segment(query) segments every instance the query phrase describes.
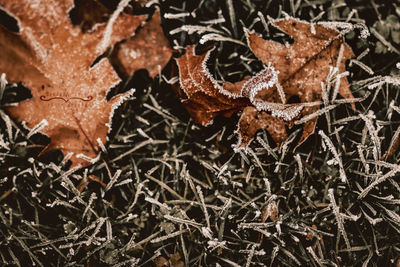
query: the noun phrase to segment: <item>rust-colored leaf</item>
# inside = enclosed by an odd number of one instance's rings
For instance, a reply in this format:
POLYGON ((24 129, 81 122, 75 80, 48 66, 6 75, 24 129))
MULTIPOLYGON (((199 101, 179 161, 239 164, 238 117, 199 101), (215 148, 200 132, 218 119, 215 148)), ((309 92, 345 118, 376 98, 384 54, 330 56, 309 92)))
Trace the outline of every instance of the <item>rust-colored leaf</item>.
MULTIPOLYGON (((278 146, 287 138, 286 125, 291 126, 296 118, 309 115, 317 111, 321 103, 322 92, 321 83, 326 81, 332 67, 338 67, 338 73, 345 73, 345 61, 354 56, 350 47, 344 42, 344 38, 337 30, 309 23, 288 17, 284 19, 271 20, 272 24, 289 35, 294 39, 294 43, 290 45, 284 45, 273 41, 265 40, 254 33, 247 33, 248 45, 254 53, 267 67, 261 72, 247 80, 232 84, 218 85, 208 72, 205 65, 210 52, 199 56, 195 55, 193 46, 189 46, 185 55, 177 59, 181 89, 180 96, 186 108, 194 120, 204 125, 210 122, 218 115, 230 116, 235 112, 243 110, 238 126, 239 140, 239 146, 244 147, 248 145, 259 129, 266 129, 278 146), (301 103, 285 104, 292 96, 297 96, 301 103)), ((314 132, 317 120, 317 116, 304 124, 303 132, 298 144, 303 142, 314 132)), ((353 98, 346 77, 341 77, 338 93, 345 98, 353 98)))
MULTIPOLYGON (((278 20, 271 20, 272 24, 279 29, 291 36, 294 41, 292 45, 288 46, 272 41, 265 40, 253 33, 248 33, 248 43, 253 52, 260 60, 266 64, 270 64, 279 72, 278 81, 285 93, 287 101, 291 96, 298 96, 301 103, 309 103, 321 100, 321 82, 325 82, 332 67, 338 67, 338 72, 341 73, 345 72, 345 61, 355 56, 350 47, 344 42, 344 38, 337 30, 319 25, 312 25, 309 23, 292 18, 286 18, 278 20), (343 50, 340 63, 337 62, 339 57, 341 46, 343 50)), ((299 141, 299 145, 306 140, 314 132, 317 121, 317 117, 306 122, 304 126, 303 133, 299 141)), ((259 97, 267 102, 277 102, 278 94, 276 86, 269 90, 264 90, 260 92, 259 97)), ((342 77, 338 93, 345 98, 353 98, 351 91, 346 77, 342 77)), ((319 105, 310 107, 304 107, 301 113, 305 116, 315 112, 319 109, 319 105)), ((253 122, 257 125, 257 120, 253 122)), ((242 135, 247 134, 243 132, 242 135)))
POLYGON ((161 24, 160 12, 157 10, 153 15, 150 21, 146 23, 142 29, 134 36, 129 39, 122 42, 115 47, 113 54, 111 58, 113 65, 116 66, 123 77, 127 77, 133 74, 140 69, 146 69, 149 73, 150 77, 154 78, 165 66, 172 56, 172 51, 170 47, 169 42, 165 36, 162 29, 161 24))
POLYGON ((182 261, 181 260, 181 256, 178 251, 177 253, 171 254, 169 260, 162 256, 158 256, 154 261, 155 266, 158 267, 181 267, 185 266, 184 262, 182 261))
POLYGON ((106 96, 110 89, 121 81, 106 58, 100 60, 92 66, 93 62, 110 46, 132 35, 137 27, 145 20, 146 16, 133 16, 121 13, 114 21, 112 31, 105 45, 102 41, 106 31, 106 24, 98 24, 93 32, 84 34, 78 26, 72 26, 68 13, 74 6, 73 0, 48 0, 44 1, 16 0, 0 0, 0 7, 18 20, 20 29, 19 33, 13 33, 0 26, 0 72, 6 73, 9 81, 21 82, 31 90, 32 98, 19 103, 15 106, 7 108, 7 112, 14 118, 20 121, 25 121, 28 128, 32 128, 44 120, 48 123, 41 131, 49 136, 51 140, 45 151, 58 148, 65 154, 73 152, 71 159, 73 166, 80 164, 84 166, 90 163, 78 156, 82 154, 94 159, 98 153, 98 142, 105 143, 113 110, 125 98, 130 95, 133 91, 113 97, 110 101, 106 101, 106 96))
POLYGON ((221 115, 229 117, 235 112, 250 104, 248 99, 240 96, 240 89, 245 82, 240 82, 235 84, 229 83, 220 86, 213 80, 206 67, 206 63, 211 51, 201 55, 196 55, 194 46, 188 46, 185 54, 176 60, 179 70, 179 78, 182 91, 179 92, 183 103, 194 121, 203 125, 209 124, 216 116, 221 115))

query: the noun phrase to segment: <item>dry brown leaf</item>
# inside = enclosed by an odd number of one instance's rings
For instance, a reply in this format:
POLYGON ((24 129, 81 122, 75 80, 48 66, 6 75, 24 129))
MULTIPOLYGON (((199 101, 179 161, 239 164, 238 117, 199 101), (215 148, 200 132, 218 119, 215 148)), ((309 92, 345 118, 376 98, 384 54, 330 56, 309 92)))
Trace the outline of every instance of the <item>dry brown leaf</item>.
MULTIPOLYGON (((312 24, 292 18, 286 18, 278 20, 271 20, 272 24, 279 29, 291 36, 294 41, 292 45, 288 46, 272 41, 265 40, 253 33, 248 33, 248 43, 253 52, 260 60, 266 64, 271 63, 275 70, 279 71, 278 82, 282 87, 287 100, 293 96, 298 96, 301 103, 309 103, 321 100, 322 89, 321 82, 325 82, 332 67, 338 67, 338 73, 345 73, 345 61, 355 56, 352 51, 345 42, 343 37, 337 30, 319 25, 312 24), (337 62, 339 56, 341 61, 337 62), (342 46, 342 53, 340 50, 342 46)), ((303 133, 298 143, 301 144, 314 132, 317 121, 317 116, 304 124, 303 133)), ((272 102, 277 102, 279 96, 276 85, 270 90, 266 90, 260 91, 258 97, 265 101, 272 102)), ((348 82, 346 77, 342 77, 338 93, 345 98, 353 98, 348 82)), ((318 106, 306 107, 300 112, 304 116, 316 112, 319 108, 318 106)), ((259 124, 261 129, 263 124, 268 123, 263 119, 252 123, 259 124)), ((246 110, 242 116, 246 117, 246 110)), ((247 134, 243 132, 242 136, 247 134)))
POLYGON ((188 46, 185 54, 176 60, 179 70, 179 79, 182 91, 178 90, 181 99, 194 121, 203 125, 209 124, 216 116, 221 115, 228 117, 250 104, 249 100, 244 97, 240 97, 240 89, 244 82, 240 82, 235 84, 227 83, 222 87, 215 83, 205 66, 211 52, 211 50, 204 54, 200 55, 196 55, 194 46, 188 46))
MULTIPOLYGON (((193 47, 188 47, 186 54, 177 60, 182 91, 181 98, 192 118, 197 122, 204 124, 211 122, 213 118, 220 114, 228 116, 237 111, 244 109, 238 124, 239 142, 238 146, 244 147, 248 145, 259 129, 266 129, 278 146, 287 138, 286 125, 291 126, 294 120, 300 116, 306 116, 318 111, 321 101, 322 94, 321 83, 326 81, 332 67, 338 67, 338 73, 345 73, 345 61, 354 56, 350 47, 344 42, 344 38, 337 30, 318 25, 313 25, 309 23, 288 17, 288 18, 270 21, 274 26, 290 35, 294 40, 293 44, 287 46, 273 41, 264 40, 255 33, 247 33, 248 44, 254 53, 267 67, 262 71, 248 80, 237 83, 230 88, 225 84, 221 87, 214 80, 208 72, 205 66, 210 52, 201 56, 195 56, 193 47), (284 104, 293 96, 299 96, 300 103, 294 104, 284 104)), ((303 132, 298 144, 302 143, 314 132, 317 121, 317 117, 305 122, 303 132)), ((353 98, 346 77, 341 77, 338 92, 343 98, 353 98)))
POLYGON ((172 254, 171 253, 170 258, 168 261, 165 257, 161 256, 157 257, 154 261, 155 266, 158 267, 184 267, 185 265, 183 261, 181 261, 181 256, 178 252, 174 254, 172 254))
POLYGON ((142 29, 134 36, 116 45, 111 60, 114 66, 116 66, 121 75, 125 78, 133 74, 140 69, 146 69, 149 73, 150 77, 154 78, 165 66, 169 61, 172 55, 172 51, 170 47, 169 42, 162 31, 160 13, 158 9, 153 15, 150 21, 146 23, 142 29))
POLYGON ((95 158, 98 153, 98 142, 105 143, 113 111, 123 99, 131 95, 132 91, 113 97, 110 101, 106 101, 106 96, 110 89, 121 81, 106 58, 102 59, 92 66, 93 61, 115 43, 132 35, 137 27, 145 20, 146 16, 134 16, 121 14, 115 19, 110 37, 106 42, 100 42, 105 35, 106 29, 106 24, 95 25, 96 30, 90 33, 83 33, 81 29, 72 25, 68 13, 74 5, 73 0, 48 0, 44 1, 16 0, 0 0, 0 7, 18 20, 20 30, 18 34, 11 32, 0 26, 0 72, 6 73, 9 81, 21 82, 31 90, 32 98, 20 103, 16 106, 7 108, 7 112, 14 118, 20 121, 25 121, 28 128, 33 128, 45 119, 47 126, 40 131, 50 136, 51 141, 45 151, 58 148, 65 154, 73 152, 71 159, 73 166, 80 164, 84 166, 90 163, 78 155, 83 154, 88 157, 95 158))

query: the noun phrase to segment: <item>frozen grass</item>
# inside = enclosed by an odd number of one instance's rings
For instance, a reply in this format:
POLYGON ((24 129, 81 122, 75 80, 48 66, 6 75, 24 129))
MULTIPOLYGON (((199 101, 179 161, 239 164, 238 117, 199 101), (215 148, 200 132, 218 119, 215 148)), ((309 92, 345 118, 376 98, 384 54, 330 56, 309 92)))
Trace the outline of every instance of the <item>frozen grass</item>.
MULTIPOLYGON (((399 2, 381 1, 307 0, 273 1, 269 0, 202 1, 183 1, 172 6, 168 1, 161 3, 161 11, 168 14, 162 23, 176 49, 203 42, 203 47, 216 45, 209 68, 216 79, 234 82, 260 71, 263 67, 245 44, 244 27, 276 40, 288 40, 269 25, 267 15, 276 18, 287 14, 314 22, 325 21, 345 22, 343 30, 348 30, 348 26, 364 22, 373 34, 366 39, 360 38, 361 29, 353 29, 345 36, 358 58, 347 67, 354 97, 367 97, 357 105, 354 113, 349 104, 340 104, 320 115, 316 134, 296 150, 292 150, 301 131, 301 124, 296 124, 290 131, 291 136, 279 152, 265 132, 260 131, 247 152, 234 153, 236 118, 217 120, 207 128, 194 125, 169 86, 169 66, 163 73, 165 77, 151 81, 141 71, 131 79, 137 90, 136 97, 120 107, 114 118, 113 131, 99 161, 84 170, 68 169, 68 159, 56 152, 37 160, 36 155, 47 140, 39 134, 31 133, 11 120, 1 108, 0 113, 0 261, 3 265, 32 266, 151 266, 158 255, 167 258, 177 252, 188 266, 394 266, 400 255, 400 195, 398 153, 384 157, 390 146, 396 143, 400 124, 399 70, 395 67, 398 62, 395 25, 384 23, 391 33, 377 25, 390 15, 399 17, 399 2), (276 206, 279 214, 272 214, 276 206)), ((2 107, 20 98, 21 87, 5 84, 2 78, 0 93, 2 107)), ((324 102, 334 98, 334 86, 324 97, 324 102)))

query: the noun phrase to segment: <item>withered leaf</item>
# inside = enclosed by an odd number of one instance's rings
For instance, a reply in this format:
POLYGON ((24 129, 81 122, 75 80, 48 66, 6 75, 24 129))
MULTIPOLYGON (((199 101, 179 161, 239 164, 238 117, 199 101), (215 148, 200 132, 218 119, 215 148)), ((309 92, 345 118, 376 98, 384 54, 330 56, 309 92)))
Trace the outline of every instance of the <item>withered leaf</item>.
MULTIPOLYGON (((121 81, 106 58, 100 60, 92 66, 90 65, 108 48, 100 44, 106 30, 106 24, 95 25, 96 30, 90 33, 83 33, 81 29, 72 25, 68 13, 74 6, 74 0, 43 0, 39 1, 21 0, 0 0, 0 7, 18 20, 20 32, 13 33, 0 26, 0 45, 2 52, 0 56, 0 72, 6 73, 9 81, 21 82, 31 90, 32 98, 7 108, 7 112, 14 118, 20 121, 25 121, 28 128, 32 128, 45 119, 48 125, 40 131, 49 136, 51 140, 46 150, 58 148, 65 154, 73 152, 71 159, 73 166, 80 164, 84 166, 90 163, 78 156, 82 154, 94 159, 98 153, 98 142, 105 143, 113 110, 125 98, 130 95, 133 91, 113 97, 110 101, 106 101, 106 96, 109 90, 121 81)), ((145 20, 146 16, 133 16, 121 13, 115 20, 108 44, 111 45, 132 35, 137 27, 145 20)))
MULTIPOLYGON (((286 125, 291 126, 295 118, 308 115, 318 111, 321 101, 322 90, 321 83, 326 81, 332 67, 338 67, 338 73, 345 73, 345 61, 354 56, 350 47, 344 42, 344 38, 337 30, 319 25, 315 25, 289 17, 270 21, 274 26, 291 36, 295 41, 290 45, 284 45, 274 41, 265 40, 254 33, 246 32, 249 46, 254 53, 267 67, 262 71, 248 80, 229 85, 226 83, 222 86, 218 85, 208 72, 205 65, 210 52, 200 56, 195 56, 193 47, 189 46, 185 55, 177 59, 180 80, 182 91, 180 96, 187 110, 195 121, 204 124, 210 123, 215 116, 220 115, 229 116, 238 111, 244 110, 238 124, 239 146, 246 147, 254 137, 257 131, 261 129, 266 129, 278 146, 287 138, 286 125), (297 96, 301 103, 285 104, 292 96, 297 96)), ((314 132, 317 120, 317 116, 304 124, 303 132, 298 144, 303 142, 314 132)), ((338 93, 345 98, 353 98, 346 76, 340 78, 338 93)))
POLYGON ((203 125, 209 124, 216 116, 221 115, 228 117, 250 104, 248 99, 240 96, 240 89, 245 82, 241 82, 234 84, 230 83, 226 83, 222 86, 218 85, 211 76, 206 68, 206 62, 209 57, 211 50, 204 54, 200 55, 196 55, 194 46, 188 46, 185 54, 176 60, 179 70, 179 74, 180 88, 177 88, 183 103, 194 121, 203 125))
POLYGON ((182 261, 181 260, 181 256, 178 251, 177 253, 171 254, 169 260, 162 256, 157 256, 159 257, 155 258, 154 263, 156 267, 181 267, 185 266, 184 262, 182 261))
MULTIPOLYGON (((354 57, 352 50, 345 42, 343 37, 337 30, 319 25, 313 25, 309 23, 288 17, 288 18, 277 20, 271 20, 272 24, 276 27, 289 35, 293 38, 294 43, 288 46, 272 41, 265 40, 254 33, 247 34, 249 47, 259 59, 266 64, 271 64, 279 73, 278 78, 278 82, 283 89, 287 100, 293 96, 298 96, 301 103, 309 103, 320 100, 322 92, 321 82, 325 82, 332 67, 338 67, 338 72, 343 74, 346 70, 345 65, 346 60, 354 57), (341 62, 337 62, 339 58, 341 62)), ((303 133, 298 143, 300 144, 306 140, 314 131, 317 123, 317 116, 315 118, 306 122, 304 126, 303 133)), ((277 102, 278 96, 277 87, 275 86, 270 90, 266 90, 260 91, 258 97, 269 102, 277 102)), ((340 79, 339 94, 345 98, 353 98, 346 76, 340 79)), ((319 105, 308 107, 304 107, 301 114, 305 116, 315 112, 319 109, 319 105)), ((263 124, 268 123, 263 119, 252 121, 255 125, 259 124, 261 129, 263 124)), ((238 130, 243 137, 247 134, 238 130)), ((243 113, 244 119, 246 119, 246 112, 243 113)))
POLYGON ((172 51, 170 47, 169 42, 162 31, 160 13, 158 9, 153 15, 150 21, 146 23, 140 31, 134 36, 116 45, 116 46, 111 57, 112 64, 117 67, 122 76, 125 78, 133 74, 138 70, 144 68, 149 72, 149 76, 153 78, 164 68, 172 56, 172 51))

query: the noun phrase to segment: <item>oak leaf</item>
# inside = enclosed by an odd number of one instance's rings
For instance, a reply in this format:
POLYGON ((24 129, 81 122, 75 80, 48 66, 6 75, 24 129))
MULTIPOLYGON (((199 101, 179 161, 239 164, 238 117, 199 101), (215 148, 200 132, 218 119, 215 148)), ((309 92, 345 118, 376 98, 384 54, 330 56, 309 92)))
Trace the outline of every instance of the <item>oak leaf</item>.
POLYGON ((71 24, 68 13, 74 6, 74 0, 40 0, 36 1, 24 0, 0 0, 0 7, 18 21, 19 32, 14 33, 0 26, 0 72, 6 73, 9 81, 16 82, 21 82, 31 90, 32 98, 7 108, 8 115, 20 121, 25 121, 28 128, 32 128, 44 121, 46 126, 40 131, 50 137, 50 144, 46 147, 45 151, 58 148, 65 154, 73 152, 71 159, 73 166, 78 165, 84 166, 90 164, 80 156, 81 154, 94 159, 98 153, 99 142, 105 143, 113 111, 120 102, 134 92, 132 91, 118 95, 107 101, 106 96, 110 89, 121 81, 106 57, 95 61, 106 49, 121 40, 125 39, 134 34, 135 29, 145 20, 147 16, 133 16, 121 13, 113 22, 112 29, 105 24, 96 25, 95 30, 89 33, 83 33, 79 27, 71 24))
MULTIPOLYGON (((225 83, 221 86, 212 77, 205 66, 210 52, 199 56, 195 55, 193 46, 189 46, 185 55, 177 59, 181 89, 180 96, 187 110, 195 121, 204 125, 208 124, 218 115, 230 116, 235 112, 243 110, 238 126, 239 140, 238 146, 243 147, 247 146, 254 137, 257 131, 265 128, 278 146, 287 138, 286 125, 291 126, 296 118, 307 116, 319 110, 322 94, 321 82, 325 82, 332 69, 337 67, 338 73, 345 73, 345 61, 354 56, 350 47, 346 44, 342 35, 337 30, 287 17, 283 19, 271 20, 271 24, 291 36, 294 41, 292 45, 286 45, 273 41, 265 40, 254 33, 246 32, 248 44, 252 51, 266 66, 264 70, 249 79, 233 84, 225 83), (286 104, 292 96, 297 96, 301 103, 286 104)), ((303 132, 297 145, 305 141, 315 130, 317 117, 305 122, 303 132)), ((340 79, 338 93, 345 98, 353 98, 347 79, 344 74, 340 79)))

